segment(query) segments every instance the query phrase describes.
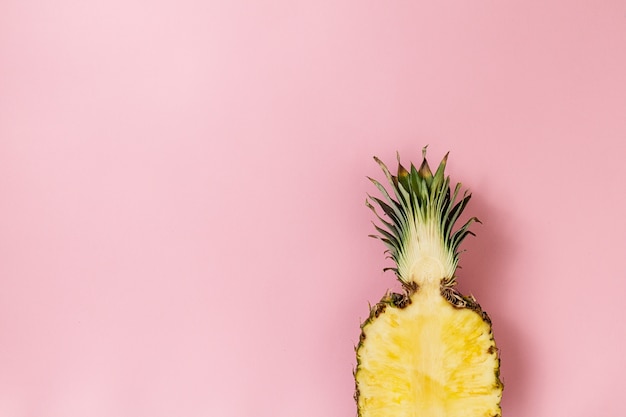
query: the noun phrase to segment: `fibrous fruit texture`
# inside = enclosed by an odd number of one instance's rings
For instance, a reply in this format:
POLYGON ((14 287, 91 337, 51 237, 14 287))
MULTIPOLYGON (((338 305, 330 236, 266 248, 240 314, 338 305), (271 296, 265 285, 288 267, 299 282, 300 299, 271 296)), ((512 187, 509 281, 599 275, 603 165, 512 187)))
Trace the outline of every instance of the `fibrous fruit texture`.
POLYGON ((395 264, 391 269, 402 284, 404 293, 387 293, 370 310, 369 317, 362 323, 360 340, 356 348, 357 362, 355 372, 357 412, 360 417, 500 417, 503 385, 499 377, 500 361, 493 335, 490 319, 473 297, 461 295, 455 287, 460 242, 471 233, 470 226, 479 219, 472 218, 456 229, 455 224, 472 196, 466 192, 460 195, 461 183, 451 189, 449 177, 444 174, 448 154, 444 157, 433 175, 423 149, 423 161, 418 170, 412 163, 408 170, 401 165, 399 156, 397 174, 393 175, 380 159, 374 158, 385 174, 388 186, 370 178, 380 193, 379 197, 369 196, 366 204, 377 215, 376 237, 386 245, 388 254, 395 264))

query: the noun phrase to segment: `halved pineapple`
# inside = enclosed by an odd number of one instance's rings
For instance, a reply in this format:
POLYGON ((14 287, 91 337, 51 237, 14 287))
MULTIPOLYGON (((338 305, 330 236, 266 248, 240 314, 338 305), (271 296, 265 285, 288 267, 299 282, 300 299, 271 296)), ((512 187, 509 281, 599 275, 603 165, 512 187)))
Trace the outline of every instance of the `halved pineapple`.
POLYGON ((461 295, 454 287, 456 283, 455 273, 459 258, 459 244, 471 232, 468 227, 478 219, 472 218, 455 231, 453 226, 472 196, 465 192, 457 203, 461 187, 458 183, 451 194, 449 177, 444 175, 448 154, 444 157, 434 175, 429 168, 424 147, 422 163, 418 171, 412 164, 409 172, 399 163, 397 175, 392 175, 384 164, 376 158, 391 186, 392 194, 377 181, 370 178, 382 194, 382 199, 370 196, 366 204, 375 212, 383 227, 374 225, 379 234, 375 236, 384 242, 396 266, 392 268, 405 290, 404 294, 388 293, 371 309, 369 318, 361 325, 360 341, 356 349, 357 365, 355 372, 357 409, 359 417, 488 417, 501 416, 500 404, 503 386, 499 378, 499 360, 490 320, 474 298, 461 295), (379 216, 372 203, 378 205, 386 218, 379 216))

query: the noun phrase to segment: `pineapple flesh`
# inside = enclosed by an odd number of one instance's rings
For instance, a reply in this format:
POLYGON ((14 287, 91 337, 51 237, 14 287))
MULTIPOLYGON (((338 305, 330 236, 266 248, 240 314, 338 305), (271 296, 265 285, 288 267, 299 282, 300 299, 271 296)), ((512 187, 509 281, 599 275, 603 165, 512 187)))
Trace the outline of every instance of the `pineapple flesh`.
POLYGON ((460 196, 461 185, 457 184, 452 191, 449 178, 444 174, 448 154, 444 157, 433 175, 423 149, 423 161, 419 169, 412 165, 408 171, 401 164, 398 156, 398 172, 394 176, 379 159, 375 158, 390 185, 386 188, 371 177, 382 198, 369 196, 366 205, 375 212, 380 224, 374 226, 379 234, 374 236, 382 241, 395 264, 392 269, 404 288, 403 294, 387 293, 370 311, 369 317, 361 326, 360 342, 356 348, 357 364, 355 372, 357 412, 359 417, 500 417, 503 385, 499 377, 500 362, 489 318, 473 297, 460 294, 455 288, 460 242, 472 232, 468 228, 479 219, 473 218, 454 231, 454 225, 472 196, 466 192, 460 196))

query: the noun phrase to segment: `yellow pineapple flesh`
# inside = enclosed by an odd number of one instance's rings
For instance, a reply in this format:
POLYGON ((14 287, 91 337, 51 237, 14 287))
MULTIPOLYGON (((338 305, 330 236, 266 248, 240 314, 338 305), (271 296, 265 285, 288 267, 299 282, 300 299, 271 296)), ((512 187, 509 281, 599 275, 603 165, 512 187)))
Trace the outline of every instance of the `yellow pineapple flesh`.
MULTIPOLYGON (((486 417, 501 416, 500 404, 503 386, 499 377, 499 359, 489 318, 473 297, 465 297, 454 288, 459 254, 458 245, 470 233, 469 226, 478 219, 472 218, 455 232, 451 229, 471 197, 466 193, 457 201, 460 185, 451 194, 448 177, 444 176, 447 154, 434 175, 429 170, 424 151, 424 159, 419 170, 412 166, 409 172, 399 163, 398 174, 392 175, 384 164, 378 160, 394 192, 390 194, 379 182, 372 180, 384 196, 382 200, 371 196, 369 200, 383 210, 385 218, 378 216, 384 227, 375 226, 380 235, 375 236, 383 241, 396 265, 393 269, 406 291, 402 294, 388 293, 371 309, 369 318, 362 324, 360 340, 357 349, 357 366, 355 372, 357 409, 359 417, 486 417)), ((369 201, 368 206, 377 212, 369 201)))

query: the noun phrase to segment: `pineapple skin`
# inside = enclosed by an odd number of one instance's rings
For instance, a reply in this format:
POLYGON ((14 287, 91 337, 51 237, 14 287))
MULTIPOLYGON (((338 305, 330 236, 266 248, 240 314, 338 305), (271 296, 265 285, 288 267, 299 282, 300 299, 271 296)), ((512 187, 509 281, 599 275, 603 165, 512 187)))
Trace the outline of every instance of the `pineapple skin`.
POLYGON ((380 234, 373 236, 383 241, 396 265, 392 268, 405 290, 404 294, 388 293, 370 310, 369 317, 362 323, 359 343, 356 347, 355 396, 358 417, 500 417, 503 385, 500 379, 500 362, 490 319, 473 297, 462 296, 455 287, 460 242, 471 233, 468 227, 479 219, 472 218, 454 232, 452 227, 472 196, 466 192, 457 203, 460 183, 451 194, 449 177, 443 176, 448 154, 443 158, 434 176, 429 168, 424 147, 422 164, 418 171, 412 164, 409 172, 402 166, 398 156, 398 174, 393 176, 379 159, 375 159, 384 171, 393 193, 388 192, 380 183, 370 178, 383 195, 382 199, 371 197, 366 203, 374 212, 384 227, 374 226, 380 234), (385 218, 379 216, 373 204, 383 210, 385 218))

